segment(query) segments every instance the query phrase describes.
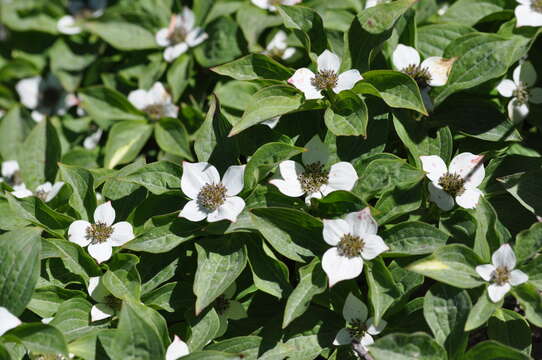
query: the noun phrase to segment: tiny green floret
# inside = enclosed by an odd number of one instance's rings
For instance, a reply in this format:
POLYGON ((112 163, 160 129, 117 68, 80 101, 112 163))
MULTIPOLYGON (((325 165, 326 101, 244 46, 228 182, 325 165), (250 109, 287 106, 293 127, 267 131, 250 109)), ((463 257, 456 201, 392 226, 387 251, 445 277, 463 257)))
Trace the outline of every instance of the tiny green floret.
POLYGON ((366 324, 359 319, 354 319, 347 325, 347 329, 353 339, 361 339, 365 334, 367 330, 367 328, 366 324))

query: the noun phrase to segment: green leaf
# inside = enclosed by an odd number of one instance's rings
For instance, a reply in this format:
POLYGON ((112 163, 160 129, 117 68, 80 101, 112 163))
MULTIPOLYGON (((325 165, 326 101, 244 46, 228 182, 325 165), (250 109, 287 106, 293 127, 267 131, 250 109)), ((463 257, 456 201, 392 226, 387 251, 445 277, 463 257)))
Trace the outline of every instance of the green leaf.
POLYGON ((382 225, 394 219, 403 215, 408 214, 420 208, 422 200, 422 183, 418 183, 413 186, 409 185, 404 188, 397 188, 384 193, 375 205, 376 212, 375 213, 375 218, 380 225, 382 225))
POLYGON ((86 283, 90 276, 97 276, 101 273, 94 259, 92 258, 83 250, 77 245, 68 241, 59 239, 42 239, 42 257, 44 257, 43 253, 47 253, 49 257, 57 257, 62 260, 67 269, 83 278, 86 283))
POLYGON ((53 317, 62 303, 67 300, 74 297, 86 297, 86 292, 75 290, 69 290, 54 286, 46 286, 44 287, 40 287, 35 289, 30 302, 26 308, 37 314, 43 318, 48 317, 53 317))
POLYGON ((124 181, 140 185, 144 187, 154 194, 159 195, 176 190, 180 190, 181 186, 181 181, 182 168, 177 164, 167 161, 160 161, 148 164, 138 169, 132 173, 119 179, 120 181, 124 181))
POLYGON ((468 335, 464 330, 468 314, 472 306, 470 298, 466 291, 441 284, 435 284, 429 289, 424 298, 424 305, 423 307, 425 320, 431 329, 438 343, 446 349, 451 359, 456 359, 461 357, 467 346, 468 335))
POLYGON ((70 342, 94 330, 89 325, 89 315, 92 305, 85 299, 78 297, 74 297, 61 304, 53 320, 49 324, 62 332, 67 342, 70 342))
POLYGON ((261 46, 257 43, 261 35, 267 28, 282 25, 282 19, 278 16, 265 10, 255 6, 241 6, 236 15, 236 20, 239 25, 248 44, 248 49, 252 52, 256 52, 261 50, 261 46))
POLYGON ((210 308, 202 313, 198 316, 190 321, 191 336, 187 343, 191 351, 201 350, 204 346, 216 337, 220 329, 220 320, 215 308, 210 308))
POLYGON ((326 126, 331 132, 337 136, 367 136, 368 114, 368 110, 364 101, 358 96, 351 91, 342 91, 341 93, 337 94, 332 106, 326 110, 324 118, 326 126))
POLYGON ((538 215, 542 214, 542 185, 539 181, 542 175, 542 170, 534 170, 532 171, 524 172, 502 177, 497 179, 509 193, 527 209, 533 213, 538 215))
POLYGON ((412 334, 391 334, 381 338, 376 339, 375 343, 369 346, 369 352, 375 360, 410 360, 414 359, 425 360, 447 360, 447 355, 444 349, 435 341, 431 337, 424 333, 414 333, 412 334))
POLYGON ((503 300, 497 303, 493 303, 488 296, 487 291, 484 291, 478 300, 469 313, 465 326, 465 331, 470 331, 475 329, 481 326, 486 323, 491 316, 502 306, 503 300))
POLYGON ((475 346, 468 351, 462 359, 467 360, 492 360, 496 359, 511 360, 528 360, 532 358, 526 354, 507 346, 494 341, 485 341, 475 345, 475 346))
POLYGON ((92 87, 88 87, 78 91, 78 95, 81 100, 80 106, 95 120, 109 122, 112 120, 145 120, 144 114, 137 109, 128 101, 124 95, 117 91, 108 87, 102 86, 94 86, 92 87))
POLYGON ((153 33, 142 27, 133 23, 123 22, 114 22, 85 22, 85 28, 90 32, 95 34, 114 47, 120 50, 135 50, 154 49, 158 47, 153 33))
POLYGON ((415 0, 400 0, 390 3, 386 3, 366 9, 360 12, 358 16, 359 21, 363 28, 363 29, 372 34, 380 34, 392 28, 400 17, 417 1, 415 0))
POLYGON ((30 116, 27 110, 19 106, 13 106, 3 117, 0 122, 0 154, 4 160, 12 159, 16 159, 19 148, 36 123, 34 121, 30 116))
POLYGON ((141 292, 141 280, 138 272, 136 266, 140 259, 134 255, 128 254, 117 254, 111 262, 109 270, 102 277, 103 284, 112 295, 119 299, 128 300, 138 300, 141 292))
POLYGON ((243 53, 238 42, 239 28, 236 22, 231 17, 223 16, 218 18, 206 26, 205 30, 209 38, 205 41, 193 51, 199 64, 204 67, 210 67, 228 62, 240 57, 243 53))
POLYGON ((214 67, 211 70, 221 75, 228 76, 237 80, 258 80, 262 79, 277 80, 286 80, 292 76, 293 72, 268 56, 260 54, 251 54, 225 64, 214 67))
POLYGON ((463 245, 457 244, 453 244, 442 247, 437 250, 430 256, 410 264, 407 269, 418 273, 449 285, 461 288, 473 288, 482 285, 483 281, 476 272, 474 268, 482 263, 481 259, 469 248, 463 245))
POLYGON ((311 198, 311 204, 314 208, 314 212, 313 215, 323 218, 331 218, 341 216, 346 213, 359 211, 368 206, 366 203, 356 195, 347 191, 340 190, 332 192, 321 199, 311 198))
POLYGON ((277 7, 286 28, 294 30, 294 33, 309 53, 314 53, 318 56, 328 48, 326 34, 324 30, 323 21, 316 11, 307 7, 299 6, 281 6, 283 5, 277 7))
POLYGON ((218 239, 214 238, 202 239, 195 244, 198 255, 198 265, 195 276, 193 288, 195 294, 197 298, 195 306, 196 315, 198 314, 215 300, 218 296, 222 295, 229 286, 234 282, 245 267, 247 262, 246 250, 241 237, 231 235, 218 239))
POLYGON ((541 296, 537 290, 531 283, 525 283, 521 285, 512 289, 512 292, 523 309, 524 309, 526 318, 529 322, 538 327, 542 327, 542 300, 541 296))
POLYGON ((259 348, 263 338, 256 336, 240 336, 213 343, 206 347, 208 350, 223 351, 232 354, 238 354, 239 356, 243 355, 242 359, 251 360, 257 360, 259 348))
POLYGON ((432 56, 438 56, 442 57, 447 46, 454 40, 462 36, 475 31, 472 27, 456 23, 444 23, 442 24, 433 24, 422 26, 417 29, 417 49, 421 54, 424 59, 432 56))
POLYGON ((462 24, 470 26, 474 25, 484 18, 492 14, 502 11, 506 6, 507 2, 504 0, 460 0, 451 5, 442 17, 442 21, 445 22, 462 24))
POLYGON ((530 325, 521 315, 514 311, 506 309, 498 309, 489 320, 488 327, 488 335, 491 340, 495 340, 505 345, 512 347, 528 354, 531 354, 532 335, 530 325))
POLYGON ((401 292, 394 280, 392 275, 381 258, 377 258, 372 261, 364 263, 365 267, 365 273, 369 289, 369 298, 371 306, 373 310, 374 322, 378 324, 389 307, 401 296, 401 292))
POLYGON ((40 239, 41 229, 33 228, 26 228, 15 231, 7 232, 0 235, 0 306, 7 308, 10 312, 17 316, 21 315, 30 300, 39 277, 40 269, 40 261, 39 256, 41 249, 41 243, 40 239))
POLYGON ((204 351, 200 351, 193 353, 187 355, 183 357, 183 360, 239 360, 240 358, 238 354, 234 354, 225 352, 210 350, 206 350, 204 351))
POLYGON ((514 251, 518 259, 518 263, 522 263, 531 258, 535 256, 542 247, 542 223, 535 223, 527 230, 520 232, 517 236, 514 248, 514 251))
POLYGON ((111 169, 120 164, 130 163, 139 153, 152 133, 153 127, 145 122, 143 121, 123 121, 118 123, 117 123, 111 128, 105 148, 105 158, 104 163, 106 168, 111 169))
POLYGON ((183 124, 178 119, 168 118, 162 118, 155 126, 155 138, 160 148, 166 152, 188 160, 193 162, 193 155, 192 157, 189 141, 189 136, 187 131, 183 124))
POLYGON ((193 62, 192 57, 188 54, 184 54, 175 59, 175 60, 169 69, 167 73, 167 83, 172 93, 173 102, 176 103, 183 93, 190 82, 190 77, 193 66, 193 62))
POLYGON ((318 258, 314 258, 310 263, 304 266, 299 269, 299 283, 289 296, 285 306, 282 324, 283 329, 287 327, 291 322, 303 314, 308 308, 313 297, 324 292, 327 287, 327 277, 323 271, 320 262, 318 258))
POLYGON ((449 237, 447 234, 439 230, 433 226, 422 222, 413 221, 411 222, 405 222, 395 225, 389 229, 382 233, 382 237, 390 248, 389 252, 383 255, 397 256, 398 255, 419 255, 432 253, 439 248, 445 245, 449 237))
POLYGON ((476 207, 475 217, 477 222, 477 227, 473 249, 481 258, 487 262, 489 262, 491 254, 498 249, 500 245, 511 240, 511 235, 507 228, 499 221, 497 213, 489 201, 484 197, 480 197, 479 201, 476 207))
POLYGON ((17 337, 26 348, 33 353, 44 354, 60 354, 68 357, 68 351, 65 338, 59 330, 53 326, 39 323, 24 323, 9 332, 9 335, 17 337))
POLYGON ((93 218, 93 213, 96 207, 96 195, 94 191, 94 179, 91 173, 87 170, 83 168, 63 164, 59 164, 60 175, 63 181, 70 185, 72 189, 72 193, 69 200, 70 206, 77 211, 80 217, 85 220, 89 220, 93 218))

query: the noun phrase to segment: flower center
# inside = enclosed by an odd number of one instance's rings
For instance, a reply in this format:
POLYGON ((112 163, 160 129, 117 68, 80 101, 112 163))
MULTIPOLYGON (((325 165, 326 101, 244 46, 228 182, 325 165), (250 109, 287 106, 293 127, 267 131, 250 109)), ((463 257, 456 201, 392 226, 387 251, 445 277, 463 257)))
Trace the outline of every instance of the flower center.
POLYGON ((104 223, 99 222, 95 224, 91 224, 86 230, 86 239, 91 241, 92 244, 98 244, 107 241, 113 232, 113 228, 104 223))
POLYGON ((174 44, 184 43, 188 34, 187 30, 182 26, 174 26, 172 30, 168 35, 168 38, 171 43, 174 44))
POLYGON ((61 92, 58 88, 52 87, 48 87, 43 90, 43 91, 41 95, 41 105, 47 108, 52 108, 57 105, 59 101, 61 96, 61 92))
POLYGON ((230 300, 226 299, 224 295, 221 295, 215 300, 214 307, 216 311, 219 315, 223 315, 228 308, 230 304, 230 300))
POLYGON ((363 322, 359 319, 354 319, 347 325, 347 329, 353 339, 361 339, 365 334, 367 330, 367 327, 364 322, 363 322))
POLYGON ((453 173, 447 173, 439 178, 438 183, 442 188, 446 192, 452 196, 458 196, 463 194, 465 190, 464 185, 465 181, 459 174, 453 173))
POLYGON ((518 103, 522 104, 526 104, 527 103, 529 98, 529 94, 527 86, 523 83, 521 82, 513 92, 513 96, 517 98, 518 103))
POLYGON ((533 0, 531 4, 531 9, 539 13, 542 13, 542 0, 533 0))
POLYGON ((37 190, 34 195, 38 198, 43 201, 45 201, 49 193, 49 191, 41 190, 37 190))
POLYGON ((305 166, 305 170, 302 174, 298 175, 298 179, 304 192, 309 193, 314 193, 319 191, 320 187, 328 183, 329 172, 323 169, 323 164, 316 162, 305 166))
POLYGON ((492 281, 494 282, 498 285, 502 285, 508 282, 509 282, 510 275, 510 271, 506 267, 502 266, 496 268, 492 275, 492 281))
POLYGON ((349 234, 345 234, 341 239, 337 245, 339 255, 344 256, 348 258, 353 258, 360 255, 360 253, 363 249, 365 245, 364 241, 360 237, 349 234))
POLYGON ((337 85, 338 79, 338 74, 331 70, 324 70, 317 73, 313 79, 311 79, 311 83, 315 88, 319 90, 332 89, 337 85))
POLYGON ((431 81, 432 77, 427 68, 423 68, 419 65, 411 64, 402 70, 402 72, 412 77, 417 83, 420 89, 429 86, 428 83, 431 81))
POLYGON ((6 183, 12 187, 23 183, 20 171, 15 171, 10 177, 4 178, 6 181, 6 183))
POLYGON ((160 118, 164 117, 165 113, 163 104, 152 104, 147 106, 142 110, 147 113, 151 119, 155 120, 159 120, 160 118))
POLYGON ((199 193, 197 198, 198 204, 207 210, 211 212, 215 210, 225 202, 226 196, 226 187, 221 183, 216 184, 207 184, 203 186, 199 193))
POLYGON ((111 308, 116 311, 120 311, 122 303, 122 301, 112 295, 107 295, 105 298, 105 304, 109 306, 111 308))

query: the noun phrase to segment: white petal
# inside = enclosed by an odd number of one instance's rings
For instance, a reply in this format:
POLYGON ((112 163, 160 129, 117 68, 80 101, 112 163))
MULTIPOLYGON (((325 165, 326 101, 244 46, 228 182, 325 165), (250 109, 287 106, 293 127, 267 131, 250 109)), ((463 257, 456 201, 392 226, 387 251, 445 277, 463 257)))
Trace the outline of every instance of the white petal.
POLYGON ((226 196, 234 196, 238 194, 242 191, 244 184, 244 172, 247 165, 242 165, 238 166, 230 166, 225 173, 222 180, 222 184, 226 187, 226 196))
POLYGON ((479 186, 482 182, 485 176, 485 171, 484 167, 483 162, 484 157, 479 155, 475 155, 469 152, 464 152, 454 157, 451 162, 449 168, 449 172, 453 174, 457 174, 461 176, 465 181, 465 188, 471 188, 479 186))
POLYGON ((6 308, 0 306, 0 336, 1 336, 6 332, 16 327, 22 323, 21 321, 6 308))
POLYGON ((304 169, 302 165, 295 161, 291 160, 286 160, 279 163, 279 172, 282 179, 289 181, 293 180, 297 180, 300 175, 304 173, 304 169))
POLYGON ((511 98, 513 99, 509 102, 507 107, 508 113, 509 118, 515 123, 519 123, 522 121, 529 115, 530 111, 529 107, 527 103, 521 103, 516 99, 518 98, 511 98))
POLYGON ((318 56, 317 63, 317 67, 319 72, 326 71, 331 71, 335 73, 338 73, 340 66, 340 59, 337 55, 330 51, 326 49, 323 53, 318 56))
POLYGON ((504 79, 497 85, 496 89, 499 93, 501 95, 505 97, 510 97, 514 94, 513 93, 517 88, 516 84, 512 80, 508 79, 504 79))
POLYGON ((186 203, 184 207, 178 216, 188 219, 189 221, 196 222, 201 221, 207 217, 208 213, 205 209, 199 206, 197 200, 191 200, 186 203))
POLYGON ((3 162, 2 161, 1 169, 1 173, 2 177, 12 177, 18 170, 19 172, 19 165, 17 161, 15 160, 8 160, 3 162))
POLYGON ((96 244, 92 244, 88 245, 88 251, 91 256, 99 263, 101 263, 110 259, 112 255, 112 244, 107 241, 102 243, 96 244))
POLYGON ((433 182, 438 182, 441 176, 447 172, 447 167, 442 158, 441 157, 434 155, 429 156, 419 156, 422 163, 422 167, 425 172, 427 177, 433 182))
POLYGON ((348 162, 340 162, 331 166, 329 173, 328 183, 324 195, 333 191, 338 190, 343 190, 348 191, 352 190, 355 184, 358 179, 357 173, 353 166, 348 162))
POLYGON ((280 119, 281 116, 278 116, 262 121, 261 124, 265 125, 272 129, 274 129, 278 123, 280 119))
POLYGON ((333 344, 337 346, 342 345, 348 345, 352 343, 353 339, 351 335, 349 330, 345 328, 342 328, 337 334, 333 342, 333 344))
POLYGON ((270 8, 269 7, 268 0, 251 0, 252 3, 257 6, 261 8, 266 10, 270 8))
POLYGON ((34 109, 38 106, 39 98, 39 87, 42 79, 39 75, 35 77, 23 79, 18 82, 15 87, 18 94, 23 105, 30 109, 34 109))
POLYGON ((520 270, 513 270, 510 275, 510 279, 509 281, 512 286, 516 286, 526 282, 529 280, 528 275, 523 272, 520 270))
POLYGON ((541 104, 542 102, 542 88, 536 87, 535 88, 531 88, 529 91, 529 102, 533 103, 534 104, 541 104))
POLYGON ((293 56, 296 52, 296 49, 292 47, 289 47, 285 49, 281 57, 283 60, 287 60, 293 56))
POLYGON ((36 188, 36 192, 43 192, 47 193, 51 191, 52 187, 52 184, 48 181, 44 183, 37 186, 36 188))
POLYGON ((187 36, 186 38, 186 42, 189 47, 195 47, 203 42, 207 39, 208 39, 208 34, 203 31, 204 30, 200 28, 196 28, 190 32, 187 36))
POLYGON ((114 209, 111 204, 111 200, 107 202, 102 204, 98 206, 95 210, 94 215, 94 219, 95 223, 102 223, 107 225, 110 226, 114 223, 116 214, 114 209))
POLYGON ((385 243, 381 237, 377 235, 367 235, 363 238, 364 246, 361 252, 361 256, 366 260, 371 260, 386 251, 390 249, 385 243))
POLYGON ((354 320, 358 320, 364 323, 367 318, 368 314, 368 309, 366 305, 357 297, 351 293, 349 293, 344 303, 342 313, 345 320, 350 323, 354 320))
POLYGON ((69 15, 68 15, 61 17, 57 22, 57 30, 61 33, 69 35, 72 35, 77 34, 82 32, 82 29, 78 26, 75 25, 76 22, 74 17, 69 15))
POLYGON ((183 42, 184 43, 179 43, 173 46, 170 46, 165 49, 164 54, 164 58, 167 62, 171 62, 184 53, 188 50, 188 46, 187 44, 183 42))
POLYGON ((287 48, 287 35, 284 31, 280 30, 279 29, 274 36, 268 44, 266 48, 269 52, 275 49, 283 51, 287 48))
POLYGON ((319 191, 312 193, 308 193, 305 198, 305 202, 307 206, 310 206, 311 204, 311 200, 312 198, 317 199, 321 199, 323 196, 321 192, 319 191))
POLYGON ((354 69, 343 72, 339 75, 337 81, 337 85, 332 89, 337 94, 344 90, 348 90, 352 89, 357 82, 363 79, 358 70, 354 69))
POLYGON ((214 222, 226 219, 232 222, 236 221, 239 214, 241 213, 245 206, 245 202, 242 198, 235 196, 231 197, 227 197, 224 203, 220 206, 214 211, 208 215, 207 220, 209 222, 214 222))
POLYGON ((170 41, 168 37, 169 36, 169 32, 168 28, 162 28, 156 33, 155 38, 156 41, 158 45, 165 47, 170 45, 170 41))
POLYGON ((428 189, 430 194, 430 200, 436 203, 439 208, 445 211, 451 210, 454 206, 454 201, 453 197, 446 192, 441 188, 434 184, 431 181, 428 185, 428 189))
POLYGON ((128 96, 128 99, 133 106, 140 110, 141 110, 151 104, 150 99, 148 95, 148 92, 142 89, 137 89, 139 90, 131 91, 128 96))
POLYGON ((492 258, 492 264, 497 268, 504 267, 510 270, 514 269, 516 265, 516 257, 510 245, 508 244, 503 244, 493 253, 492 258))
POLYGON ((184 8, 183 6, 182 12, 180 17, 181 23, 176 25, 180 25, 186 29, 189 30, 193 29, 195 24, 195 16, 193 12, 190 8, 185 6, 184 8))
POLYGON ((362 258, 358 256, 351 258, 349 258, 339 255, 337 247, 332 247, 325 252, 322 258, 322 267, 329 279, 329 287, 333 286, 338 282, 344 280, 353 279, 361 274, 363 267, 363 262, 362 258))
POLYGON ((181 188, 184 194, 192 199, 196 199, 202 187, 208 184, 216 184, 220 183, 220 177, 218 171, 214 166, 206 162, 193 163, 183 162, 183 173, 181 179, 181 188))
POLYGON ((17 185, 13 186, 14 191, 11 192, 12 195, 18 198, 25 198, 33 196, 33 192, 28 189, 27 189, 25 184, 19 184, 21 185, 17 185))
POLYGON ((371 335, 377 335, 381 333, 387 325, 386 321, 380 318, 380 322, 376 326, 374 323, 374 318, 372 317, 367 320, 366 324, 367 328, 367 332, 371 335))
POLYGON ((106 319, 114 315, 114 313, 115 313, 113 309, 107 305, 102 303, 98 303, 100 304, 93 305, 91 309, 91 321, 93 322, 101 320, 106 319))
POLYGON ((327 146, 323 143, 317 135, 316 135, 304 146, 308 151, 302 153, 302 162, 306 165, 319 162, 322 166, 326 164, 329 158, 329 150, 327 146))
POLYGON ((288 80, 288 84, 289 83, 297 88, 303 92, 306 100, 317 99, 323 98, 321 92, 312 85, 312 79, 316 76, 313 72, 307 68, 302 68, 297 70, 288 80))
POLYGON ((353 235, 362 237, 366 235, 375 234, 377 233, 378 225, 376 220, 372 217, 369 206, 360 211, 347 214, 344 219, 350 224, 353 232, 353 235))
POLYGON ((350 226, 345 220, 341 219, 323 219, 323 237, 326 243, 332 246, 337 245, 343 236, 352 232, 352 230, 350 226))
POLYGON ((294 180, 273 179, 268 182, 277 187, 280 192, 285 195, 291 197, 298 197, 304 194, 304 192, 299 181, 294 180))
POLYGON ((445 85, 448 81, 448 77, 455 59, 447 59, 440 57, 430 57, 422 62, 421 67, 428 70, 429 74, 431 75, 431 79, 428 83, 429 86, 436 87, 445 85))
POLYGON ((151 88, 148 93, 148 95, 150 98, 150 102, 153 104, 162 104, 166 103, 171 100, 171 96, 169 94, 166 90, 161 82, 155 82, 151 88))
POLYGON ((502 285, 492 284, 490 284, 487 289, 488 290, 488 294, 492 302, 496 303, 503 299, 506 294, 510 291, 511 287, 510 283, 506 283, 502 285))
POLYGON ((366 0, 365 5, 365 9, 367 9, 375 6, 379 4, 381 0, 366 0))
POLYGON ((31 116, 33 120, 37 123, 41 122, 42 121, 46 118, 46 114, 43 113, 37 110, 33 110, 31 113, 31 116))
POLYGON ((83 145, 85 149, 91 150, 95 148, 97 148, 96 147, 100 141, 103 133, 103 129, 98 129, 98 130, 84 139, 83 145))
POLYGON ((68 230, 68 235, 69 241, 73 242, 77 244, 82 247, 84 247, 90 244, 91 240, 87 239, 86 235, 87 233, 87 229, 92 225, 87 221, 82 220, 78 220, 73 222, 70 226, 68 230))
POLYGON ((365 349, 367 349, 367 346, 371 345, 375 342, 374 341, 373 337, 369 334, 366 333, 360 340, 360 345, 365 349))
POLYGON ((480 265, 476 266, 475 270, 482 279, 486 281, 490 281, 493 275, 493 274, 496 269, 494 265, 490 264, 483 264, 485 265, 480 265))
POLYGON ((542 14, 537 12, 532 9, 530 5, 520 5, 515 8, 515 14, 517 21, 517 27, 528 26, 533 26, 535 27, 542 26, 542 14))
POLYGON ((113 230, 110 239, 113 246, 121 246, 131 240, 135 238, 133 231, 132 225, 127 222, 123 221, 117 223, 112 226, 113 230))
POLYGON ((98 302, 105 303, 110 293, 100 281, 100 277, 90 277, 89 279, 88 292, 91 297, 98 302))
POLYGON ((45 199, 45 202, 48 202, 52 200, 57 195, 64 185, 64 182, 56 182, 48 193, 45 199))
POLYGON ((415 48, 401 44, 398 44, 392 55, 392 62, 395 68, 399 70, 403 70, 410 65, 416 66, 420 64, 420 57, 418 52, 415 48))
POLYGON ((187 344, 180 339, 177 335, 176 336, 175 334, 174 339, 168 347, 166 353, 166 360, 176 360, 183 356, 185 356, 189 354, 189 350, 187 344))
POLYGON ((43 324, 48 324, 55 318, 53 317, 46 317, 48 318, 42 318, 41 321, 43 324))
POLYGON ((467 188, 464 192, 464 193, 460 195, 455 197, 455 200, 460 207, 467 209, 473 209, 477 206, 479 199, 482 194, 482 193, 479 189, 475 188, 467 188))
POLYGON ((530 61, 525 61, 515 68, 513 72, 513 79, 516 84, 522 84, 528 87, 530 87, 536 83, 537 77, 536 71, 533 65, 530 61))
MULTIPOLYGON (((165 117, 169 117, 176 118, 178 114, 179 108, 173 104, 168 102, 167 102, 163 104, 163 109, 164 115, 165 117)), ((169 93, 168 96, 169 98, 169 93)))

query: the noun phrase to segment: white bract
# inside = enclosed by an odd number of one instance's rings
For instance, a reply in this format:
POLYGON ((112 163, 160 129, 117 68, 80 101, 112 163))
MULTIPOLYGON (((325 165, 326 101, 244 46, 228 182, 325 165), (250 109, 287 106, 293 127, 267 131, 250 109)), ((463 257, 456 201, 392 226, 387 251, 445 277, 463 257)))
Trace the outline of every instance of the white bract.
POLYGON ((508 104, 508 117, 514 122, 520 122, 528 116, 529 112, 529 103, 538 104, 542 103, 542 88, 536 87, 531 87, 536 83, 537 77, 535 69, 531 62, 526 61, 514 68, 513 75, 513 80, 507 79, 503 79, 498 85, 496 89, 502 96, 512 98, 508 104))
POLYGON ((380 4, 387 3, 391 2, 391 0, 366 0, 365 5, 365 9, 367 9, 376 6, 380 4))
POLYGON ((264 53, 281 59, 286 60, 292 57, 296 51, 294 47, 288 47, 287 42, 287 35, 284 31, 280 30, 276 32, 276 33, 272 39, 268 44, 264 53))
POLYGON ((200 221, 205 219, 209 222, 215 222, 226 219, 232 222, 236 221, 238 216, 245 207, 245 202, 241 197, 235 196, 242 191, 244 184, 244 171, 246 165, 234 166, 229 167, 221 180, 217 169, 212 165, 206 162, 193 163, 183 162, 183 172, 181 180, 181 188, 184 194, 188 196, 191 200, 186 204, 178 216, 193 221, 200 221))
POLYGON ((20 325, 22 322, 6 308, 0 306, 0 336, 1 336, 8 331, 20 325))
POLYGON ((89 277, 88 291, 89 295, 98 303, 93 305, 91 309, 91 322, 102 320, 110 317, 114 315, 116 311, 120 309, 121 304, 121 300, 114 297, 105 287, 101 282, 101 277, 89 277))
POLYGON ((366 354, 368 351, 367 346, 368 346, 374 343, 373 335, 377 335, 381 333, 388 323, 381 319, 377 327, 374 323, 374 318, 368 318, 368 311, 367 307, 364 303, 351 293, 350 292, 345 301, 343 308, 343 317, 347 322, 347 326, 338 332, 333 343, 335 345, 345 345, 352 344, 357 351, 362 354, 366 354))
POLYGON ((187 51, 189 48, 194 47, 200 44, 208 38, 208 34, 204 32, 202 28, 195 26, 195 16, 191 9, 184 7, 181 14, 176 15, 172 15, 169 26, 161 29, 156 33, 155 39, 158 45, 165 47, 164 58, 169 63, 187 51))
POLYGON ((531 26, 535 27, 542 26, 542 0, 517 0, 519 4, 515 9, 515 14, 517 21, 517 27, 527 26, 531 26))
POLYGON ((112 247, 121 246, 134 238, 133 229, 131 224, 124 221, 113 224, 115 220, 116 213, 110 201, 98 206, 94 213, 94 224, 84 220, 73 221, 68 230, 69 240, 83 247, 88 246, 88 253, 100 263, 109 260, 112 254, 112 247))
POLYGON ((91 150, 95 148, 99 143, 103 134, 103 130, 99 128, 97 130, 83 140, 83 147, 86 149, 91 150))
POLYGON ((306 100, 317 99, 323 98, 322 90, 331 90, 337 94, 344 90, 349 90, 353 88, 356 83, 363 79, 358 70, 352 69, 339 74, 341 62, 340 57, 326 49, 317 59, 317 74, 313 73, 309 68, 299 68, 287 82, 291 84, 304 93, 306 100))
POLYGON ((176 360, 180 358, 189 354, 189 349, 186 343, 181 340, 177 335, 175 335, 173 340, 169 346, 168 347, 166 353, 166 360, 176 360))
POLYGON ((361 274, 364 260, 371 260, 389 249, 381 237, 377 235, 378 226, 375 220, 371 215, 369 207, 360 211, 347 214, 344 219, 323 220, 323 237, 326 242, 333 247, 327 250, 324 254, 322 260, 322 267, 329 279, 329 287, 331 287, 340 281, 355 278, 361 274))
POLYGON ((281 5, 292 6, 302 2, 302 0, 251 0, 252 3, 260 8, 274 12, 277 10, 276 6, 281 5))
POLYGON ((282 161, 279 165, 279 173, 272 179, 269 182, 277 187, 282 194, 292 197, 299 197, 306 194, 305 201, 309 206, 311 198, 321 198, 336 190, 340 190, 351 191, 358 178, 358 176, 353 166, 348 162, 339 162, 332 165, 329 170, 325 168, 329 160, 329 150, 316 134, 305 146, 308 150, 302 154, 302 165, 295 161, 291 160, 282 161))
MULTIPOLYGON (((1 169, 1 173, 0 182, 6 182, 9 186, 13 188, 13 193, 25 193, 29 192, 26 186, 23 182, 21 177, 19 165, 16 160, 7 160, 2 162, 1 169)), ((32 195, 31 191, 29 195, 32 195)), ((16 194, 13 195, 17 196, 16 194)))
POLYGON ((166 90, 161 82, 157 82, 148 90, 140 89, 130 92, 127 99, 138 109, 148 114, 149 117, 154 120, 159 120, 160 118, 167 117, 176 118, 178 114, 178 107, 173 104, 171 96, 166 90))
POLYGON ((46 182, 36 187, 35 191, 33 192, 27 188, 24 184, 14 187, 13 195, 18 198, 24 198, 32 196, 35 196, 45 202, 49 202, 56 196, 65 183, 60 181, 55 183, 54 185, 49 182, 46 182))
POLYGON ((528 281, 528 275, 520 270, 514 269, 516 265, 516 257, 511 247, 507 244, 503 244, 492 254, 492 264, 479 265, 475 269, 482 279, 490 283, 487 288, 489 297, 493 303, 499 302, 511 290, 512 286, 516 286, 524 283, 528 281))
POLYGON ((467 152, 456 155, 452 160, 448 169, 444 162, 439 156, 433 155, 420 157, 423 169, 426 173, 427 178, 431 181, 428 185, 428 189, 430 194, 430 200, 436 203, 439 208, 445 211, 451 210, 454 206, 454 198, 459 206, 468 209, 475 208, 482 193, 477 187, 481 184, 485 176, 485 171, 483 163, 483 157, 467 152))
POLYGON ((220 338, 226 332, 228 324, 228 319, 237 320, 248 317, 246 311, 240 302, 232 299, 236 292, 236 284, 232 283, 224 293, 215 300, 214 305, 215 310, 219 317, 220 322, 220 326, 219 330, 215 336, 220 338))
POLYGON ((82 28, 78 25, 81 20, 92 18, 96 18, 102 15, 107 4, 107 0, 69 0, 68 9, 71 15, 66 15, 60 18, 57 23, 57 28, 59 32, 69 35, 73 35, 82 32, 82 28))

